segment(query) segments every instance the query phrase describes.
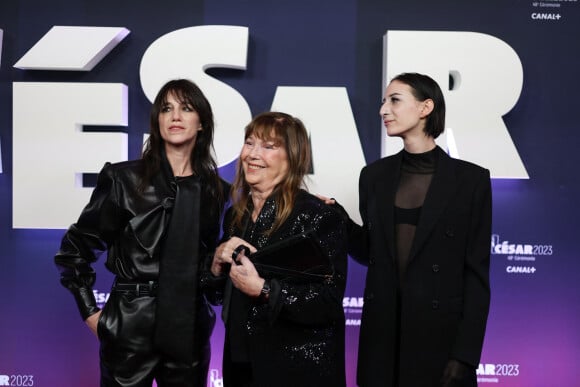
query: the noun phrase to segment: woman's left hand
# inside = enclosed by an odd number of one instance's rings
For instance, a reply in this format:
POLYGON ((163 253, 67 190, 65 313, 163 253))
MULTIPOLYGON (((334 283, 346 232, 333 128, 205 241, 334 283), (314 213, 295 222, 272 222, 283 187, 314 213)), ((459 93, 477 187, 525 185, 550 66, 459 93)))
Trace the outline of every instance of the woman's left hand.
POLYGON ((238 259, 240 263, 239 265, 233 264, 230 269, 230 278, 235 287, 245 294, 251 297, 259 297, 265 281, 264 279, 260 277, 256 269, 251 260, 246 257, 243 252, 241 252, 238 259))

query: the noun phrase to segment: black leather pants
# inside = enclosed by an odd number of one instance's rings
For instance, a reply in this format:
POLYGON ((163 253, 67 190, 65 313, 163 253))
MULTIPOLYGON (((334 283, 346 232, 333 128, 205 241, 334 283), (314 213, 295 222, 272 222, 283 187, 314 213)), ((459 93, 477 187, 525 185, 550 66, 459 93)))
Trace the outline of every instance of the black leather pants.
POLYGON ((98 332, 100 343, 100 356, 101 386, 150 387, 154 379, 159 387, 195 387, 206 386, 210 357, 210 347, 209 338, 215 322, 215 313, 206 305, 198 309, 196 317, 202 323, 196 324, 196 338, 199 338, 194 364, 178 363, 160 354, 155 348, 153 341, 156 297, 147 295, 139 295, 129 292, 112 291, 99 319, 98 332))

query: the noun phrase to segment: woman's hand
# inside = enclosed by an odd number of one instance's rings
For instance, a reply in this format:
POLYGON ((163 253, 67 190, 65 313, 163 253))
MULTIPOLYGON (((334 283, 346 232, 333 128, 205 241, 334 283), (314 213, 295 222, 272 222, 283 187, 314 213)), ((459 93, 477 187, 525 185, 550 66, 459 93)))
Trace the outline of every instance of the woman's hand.
POLYGON ((321 200, 325 202, 324 203, 328 205, 332 205, 336 203, 336 200, 333 198, 331 198, 318 194, 315 195, 321 200))
POLYGON ((260 277, 253 263, 245 256, 243 250, 239 255, 238 260, 239 264, 232 265, 230 272, 230 278, 232 281, 233 285, 243 293, 251 297, 259 297, 265 281, 266 280, 260 277))
POLYGON ((345 209, 335 200, 337 199, 327 197, 319 194, 315 195, 327 205, 331 206, 340 213, 340 214, 347 223, 351 221, 349 216, 345 209))
POLYGON ((469 386, 476 385, 476 372, 474 368, 458 360, 450 359, 445 367, 443 376, 440 382, 442 387, 452 387, 469 386))
POLYGON ((99 311, 93 314, 86 319, 85 322, 94 335, 98 338, 97 327, 100 316, 102 311, 100 309, 99 311))
POLYGON ((225 270, 223 269, 229 265, 235 266, 233 259, 233 253, 240 245, 244 245, 248 247, 252 253, 258 250, 250 244, 242 239, 237 237, 232 237, 227 241, 219 245, 214 254, 214 255, 211 267, 211 273, 215 276, 220 276, 225 270))

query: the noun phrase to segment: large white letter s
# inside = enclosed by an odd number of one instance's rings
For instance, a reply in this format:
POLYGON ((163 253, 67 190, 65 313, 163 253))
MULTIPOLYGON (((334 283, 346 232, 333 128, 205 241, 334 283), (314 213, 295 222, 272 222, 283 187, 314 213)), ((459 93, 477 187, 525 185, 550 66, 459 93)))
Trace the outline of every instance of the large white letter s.
POLYGON ((173 31, 161 37, 151 44, 143 56, 140 69, 141 84, 146 95, 152 102, 158 91, 168 80, 178 78, 189 78, 200 87, 212 105, 216 123, 214 141, 219 167, 228 164, 238 156, 243 140, 243 125, 251 120, 250 108, 242 95, 230 86, 206 74, 204 70, 214 67, 242 69, 246 68, 248 40, 248 28, 236 26, 196 26, 173 31))

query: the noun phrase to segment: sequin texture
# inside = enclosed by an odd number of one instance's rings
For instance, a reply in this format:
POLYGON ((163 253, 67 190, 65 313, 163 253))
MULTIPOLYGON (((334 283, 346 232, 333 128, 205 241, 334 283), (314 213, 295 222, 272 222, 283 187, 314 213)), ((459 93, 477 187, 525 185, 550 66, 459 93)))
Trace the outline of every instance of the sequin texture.
MULTIPOLYGON (((248 221, 246 230, 232 230, 232 235, 240 236, 258 249, 308 230, 313 230, 320 245, 332 264, 334 273, 328 281, 303 283, 288 279, 276 278, 271 279, 271 294, 267 304, 246 297, 247 313, 242 325, 246 335, 237 330, 237 334, 245 336, 240 342, 232 343, 236 348, 245 347, 250 360, 256 385, 270 385, 275 380, 277 385, 308 386, 345 386, 344 363, 344 314, 342 304, 346 279, 347 260, 346 249, 346 225, 341 215, 331 207, 304 191, 300 191, 290 216, 277 230, 269 233, 276 216, 276 204, 272 198, 267 199, 255 223, 248 221)), ((230 341, 238 338, 230 336, 230 341)))

